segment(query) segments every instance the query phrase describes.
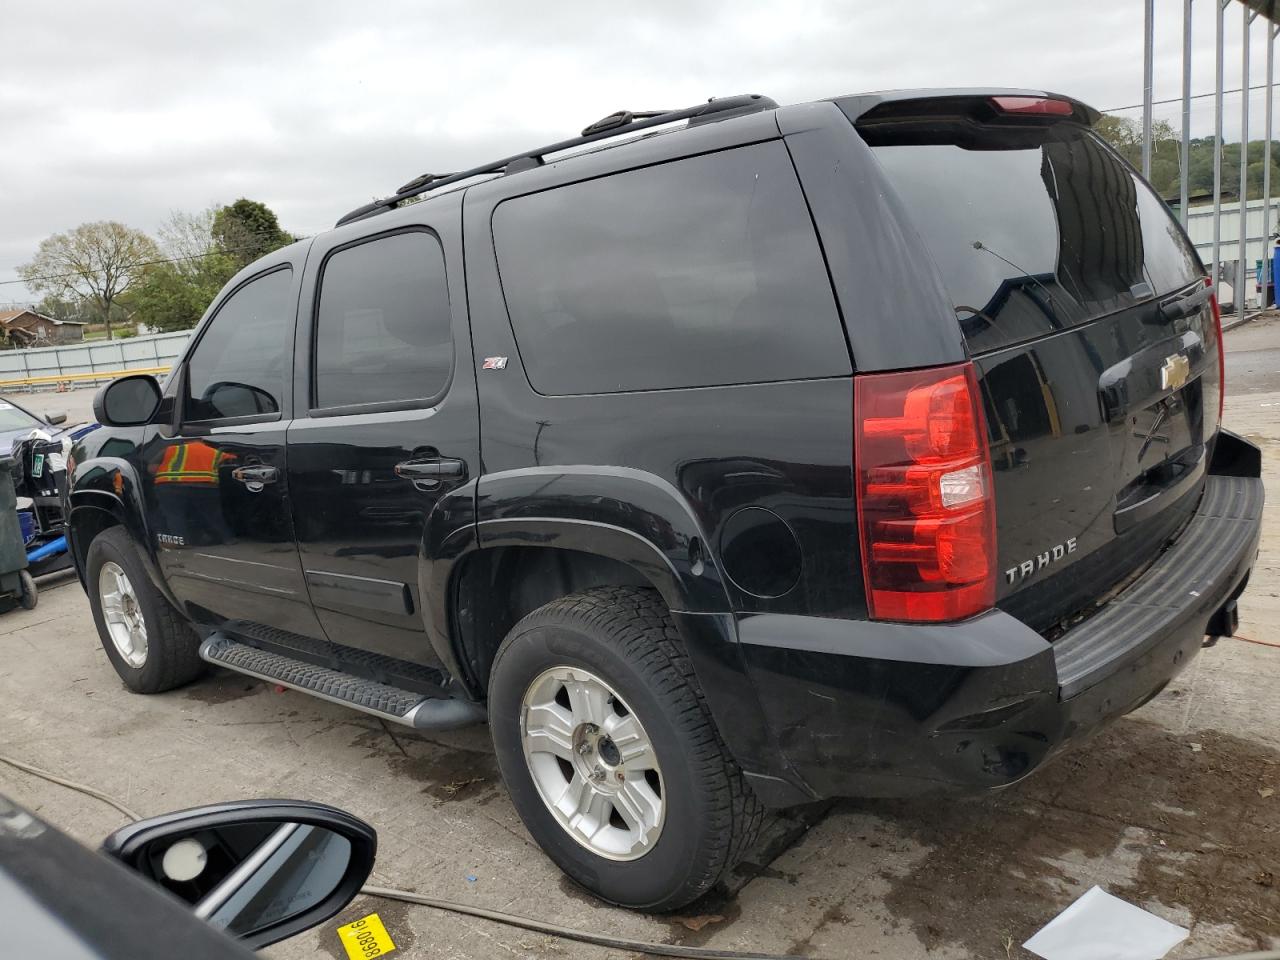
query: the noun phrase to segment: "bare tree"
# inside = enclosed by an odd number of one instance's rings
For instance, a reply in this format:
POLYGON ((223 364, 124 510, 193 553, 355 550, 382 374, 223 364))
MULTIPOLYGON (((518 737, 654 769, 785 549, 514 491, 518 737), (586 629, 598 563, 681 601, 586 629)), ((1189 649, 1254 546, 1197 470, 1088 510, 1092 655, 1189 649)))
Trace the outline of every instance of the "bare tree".
POLYGON ((112 305, 141 277, 143 265, 160 258, 160 252, 154 241, 144 233, 112 220, 83 224, 65 233, 55 234, 43 240, 31 261, 19 267, 18 272, 32 290, 50 294, 65 300, 80 301, 93 306, 104 321, 107 339, 111 338, 112 305))
POLYGON ((217 248, 213 233, 214 217, 221 208, 215 206, 195 213, 178 210, 173 210, 158 230, 159 240, 166 256, 184 262, 196 261, 211 255, 217 248))

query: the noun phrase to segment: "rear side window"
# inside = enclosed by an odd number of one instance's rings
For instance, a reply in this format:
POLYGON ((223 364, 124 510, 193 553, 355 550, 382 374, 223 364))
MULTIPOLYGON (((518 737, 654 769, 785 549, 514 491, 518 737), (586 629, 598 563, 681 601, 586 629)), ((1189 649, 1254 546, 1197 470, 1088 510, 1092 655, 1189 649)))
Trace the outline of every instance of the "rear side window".
POLYGON ((806 206, 784 145, 774 142, 687 159, 566 186, 502 202, 493 215, 493 232, 503 289, 520 354, 533 387, 541 393, 557 395, 705 386, 850 374, 848 354, 825 267, 806 206))
POLYGON ((1146 184, 1089 130, 1065 122, 1047 127, 1042 137, 1032 138, 1020 130, 1014 139, 999 130, 977 136, 968 131, 963 146, 941 135, 928 142, 897 143, 881 134, 874 151, 938 265, 972 353, 988 351, 1093 319, 1156 295, 1177 291, 1202 273, 1196 256, 1167 210, 1146 184))
POLYGON ((290 296, 292 288, 292 270, 280 269, 243 284, 222 303, 204 331, 187 364, 187 395, 184 399, 184 421, 189 422, 280 414, 293 356, 294 299, 290 296))
POLYGON ((319 408, 431 399, 441 393, 449 381, 453 359, 451 317, 442 248, 433 234, 417 231, 385 236, 331 253, 321 274, 315 330, 314 403, 319 408))

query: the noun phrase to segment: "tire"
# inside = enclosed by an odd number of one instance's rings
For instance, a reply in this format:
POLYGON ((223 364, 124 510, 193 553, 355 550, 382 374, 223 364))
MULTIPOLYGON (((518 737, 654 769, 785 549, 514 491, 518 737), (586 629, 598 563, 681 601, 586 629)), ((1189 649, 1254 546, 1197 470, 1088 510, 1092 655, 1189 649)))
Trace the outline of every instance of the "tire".
MULTIPOLYGON (((102 645, 110 661, 125 685, 135 692, 147 694, 159 693, 190 683, 204 671, 205 665, 198 655, 199 639, 190 625, 155 586, 143 565, 137 545, 122 526, 114 526, 104 531, 91 542, 86 556, 86 577, 91 608, 102 645), (118 609, 114 597, 108 596, 105 610, 103 595, 103 569, 108 569, 109 582, 118 573, 123 575, 128 589, 119 589, 120 597, 127 593, 131 600, 121 600, 118 609), (144 627, 141 637, 131 631, 127 647, 113 638, 112 625, 121 615, 144 627)), ((121 581, 116 577, 114 586, 121 588, 121 581)))
POLYGON ((38 602, 38 589, 33 576, 26 570, 21 570, 20 575, 21 593, 19 601, 21 606, 27 610, 35 609, 38 602))
POLYGON ((764 810, 722 742, 670 616, 656 591, 631 587, 597 588, 554 601, 529 614, 512 629, 496 653, 489 684, 490 723, 499 766, 515 807, 532 836, 553 861, 576 882, 614 905, 659 912, 680 909, 712 888, 746 853, 763 823, 764 810), (554 811, 543 795, 567 798, 571 810, 583 810, 584 789, 604 769, 592 796, 598 799, 604 790, 629 790, 607 816, 590 801, 591 815, 580 817, 577 831, 565 822, 577 814, 554 811), (576 722, 587 715, 577 707, 590 699, 594 681, 614 696, 603 701, 606 719, 597 724, 576 722), (565 734, 525 738, 525 730, 544 730, 542 718, 554 704, 559 706, 555 730, 574 729, 569 759, 563 757, 565 734), (634 770, 622 751, 641 757, 634 770), (594 765, 591 777, 583 777, 581 764, 594 765), (618 744, 613 744, 604 730, 618 732, 618 744), (636 747, 646 739, 652 750, 636 747))

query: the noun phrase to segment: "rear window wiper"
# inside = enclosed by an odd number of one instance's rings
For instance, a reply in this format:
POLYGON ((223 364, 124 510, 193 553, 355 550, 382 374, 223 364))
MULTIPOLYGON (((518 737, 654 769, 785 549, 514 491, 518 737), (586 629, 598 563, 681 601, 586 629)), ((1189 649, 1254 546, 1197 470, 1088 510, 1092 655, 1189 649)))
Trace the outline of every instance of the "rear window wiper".
POLYGON ((1213 287, 1203 283, 1198 283, 1194 289, 1174 296, 1161 301, 1159 305, 1159 313, 1161 320, 1170 322, 1187 317, 1201 309, 1215 292, 1213 287))

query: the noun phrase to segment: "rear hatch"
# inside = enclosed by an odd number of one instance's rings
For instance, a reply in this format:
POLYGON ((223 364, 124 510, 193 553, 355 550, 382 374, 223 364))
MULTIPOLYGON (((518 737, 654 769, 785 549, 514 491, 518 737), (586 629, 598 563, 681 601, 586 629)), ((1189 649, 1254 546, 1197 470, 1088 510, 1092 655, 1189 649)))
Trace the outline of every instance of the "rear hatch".
POLYGON ((1149 565, 1179 532, 1195 508, 1220 416, 1220 335, 1202 264, 1182 230, 1150 187, 1087 126, 1094 112, 1061 97, 978 95, 840 102, 870 146, 942 277, 979 376, 990 440, 996 497, 999 606, 1043 632, 1052 633, 1086 614, 1149 565))

